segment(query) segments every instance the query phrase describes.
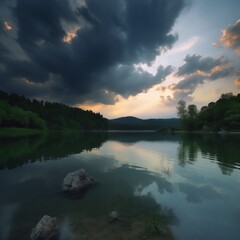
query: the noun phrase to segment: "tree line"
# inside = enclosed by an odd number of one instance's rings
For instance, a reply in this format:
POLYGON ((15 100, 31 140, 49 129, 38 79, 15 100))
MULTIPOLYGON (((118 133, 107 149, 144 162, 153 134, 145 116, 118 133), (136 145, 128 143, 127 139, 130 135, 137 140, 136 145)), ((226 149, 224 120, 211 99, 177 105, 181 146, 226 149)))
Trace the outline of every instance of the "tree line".
POLYGON ((240 131, 240 94, 235 96, 231 93, 225 93, 227 94, 222 94, 220 98, 215 102, 210 102, 207 106, 203 106, 199 111, 195 105, 191 104, 187 106, 185 101, 181 100, 178 103, 177 109, 177 113, 181 120, 182 128, 189 131, 199 130, 208 131, 240 131))
POLYGON ((40 101, 36 99, 31 100, 23 96, 20 96, 14 93, 10 94, 0 91, 0 127, 11 127, 34 128, 38 129, 61 130, 67 129, 78 130, 103 130, 107 129, 107 120, 99 113, 95 113, 91 111, 85 111, 79 108, 71 107, 64 104, 52 102, 44 101, 40 101))

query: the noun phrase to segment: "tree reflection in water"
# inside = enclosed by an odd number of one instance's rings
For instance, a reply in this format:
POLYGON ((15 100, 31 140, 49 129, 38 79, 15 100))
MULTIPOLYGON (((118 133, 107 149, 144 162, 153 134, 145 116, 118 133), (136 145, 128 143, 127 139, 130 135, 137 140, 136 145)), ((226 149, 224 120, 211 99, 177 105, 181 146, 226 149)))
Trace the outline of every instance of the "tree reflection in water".
POLYGON ((240 157, 239 139, 239 135, 234 135, 204 134, 182 134, 178 150, 178 157, 179 165, 183 167, 187 164, 192 164, 197 161, 199 153, 204 158, 216 162, 221 170, 222 174, 227 175, 231 174, 235 168, 240 168, 240 162, 239 155, 240 157))
POLYGON ((67 133, 55 132, 57 133, 52 133, 35 136, 31 136, 18 138, 0 138, 0 169, 9 168, 14 168, 20 166, 29 162, 29 161, 33 162, 37 161, 58 159, 59 158, 69 156, 70 154, 74 154, 79 153, 85 150, 90 151, 95 148, 100 148, 102 144, 107 138, 107 133, 86 133, 78 132, 74 133, 74 132, 67 133))

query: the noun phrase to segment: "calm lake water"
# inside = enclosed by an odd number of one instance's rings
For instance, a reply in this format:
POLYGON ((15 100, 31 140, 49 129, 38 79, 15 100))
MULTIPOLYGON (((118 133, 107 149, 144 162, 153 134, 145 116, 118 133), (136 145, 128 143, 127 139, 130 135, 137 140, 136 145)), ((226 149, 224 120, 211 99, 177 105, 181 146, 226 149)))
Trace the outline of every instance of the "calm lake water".
POLYGON ((0 240, 28 240, 31 230, 44 215, 57 216, 61 222, 61 239, 129 239, 142 239, 147 220, 154 214, 166 217, 171 234, 167 239, 193 240, 211 239, 215 240, 240 239, 240 135, 216 135, 212 134, 200 135, 196 134, 188 135, 161 135, 157 133, 89 133, 81 135, 75 134, 43 136, 13 139, 0 139, 0 240), (67 173, 84 168, 98 181, 97 185, 91 188, 80 198, 73 198, 63 195, 61 191, 61 184, 67 173), (107 217, 112 210, 117 210, 120 214, 120 220, 109 224, 107 217))

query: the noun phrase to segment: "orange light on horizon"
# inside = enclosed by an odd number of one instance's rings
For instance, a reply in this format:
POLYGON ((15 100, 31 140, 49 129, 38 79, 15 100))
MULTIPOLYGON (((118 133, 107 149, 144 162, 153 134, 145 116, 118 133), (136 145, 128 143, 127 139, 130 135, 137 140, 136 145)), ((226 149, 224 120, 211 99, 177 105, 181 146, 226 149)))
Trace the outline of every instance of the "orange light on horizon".
POLYGON ((95 104, 79 104, 75 105, 76 108, 80 108, 84 110, 92 110, 94 112, 98 112, 103 108, 104 108, 105 105, 103 104, 97 103, 95 104))
POLYGON ((240 78, 238 79, 237 79, 234 81, 235 85, 240 87, 240 78))

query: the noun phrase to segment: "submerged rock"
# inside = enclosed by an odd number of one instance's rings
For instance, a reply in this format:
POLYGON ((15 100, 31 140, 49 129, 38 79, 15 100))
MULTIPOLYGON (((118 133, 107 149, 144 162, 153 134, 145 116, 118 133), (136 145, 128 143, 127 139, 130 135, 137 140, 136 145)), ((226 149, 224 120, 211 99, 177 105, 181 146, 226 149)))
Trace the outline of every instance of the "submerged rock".
POLYGON ((49 216, 46 215, 42 217, 42 218, 38 223, 33 229, 31 233, 31 240, 54 240, 58 239, 59 227, 57 222, 57 218, 53 218, 49 216))
POLYGON ((86 169, 80 169, 80 170, 73 172, 67 174, 63 181, 63 191, 71 193, 80 193, 85 190, 89 187, 96 182, 95 179, 90 176, 85 170, 86 169))
POLYGON ((111 222, 109 223, 116 221, 114 220, 118 220, 119 216, 119 213, 116 211, 112 211, 109 215, 109 221, 107 222, 111 222))

